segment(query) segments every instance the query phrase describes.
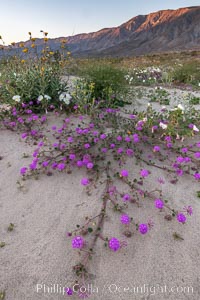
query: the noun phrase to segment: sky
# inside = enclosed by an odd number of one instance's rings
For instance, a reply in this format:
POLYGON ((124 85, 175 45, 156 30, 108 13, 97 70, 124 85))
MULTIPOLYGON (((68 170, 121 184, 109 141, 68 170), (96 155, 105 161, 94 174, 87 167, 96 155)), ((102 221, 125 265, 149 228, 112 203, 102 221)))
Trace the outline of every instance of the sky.
POLYGON ((140 14, 144 15, 153 12, 164 9, 176 9, 181 7, 194 6, 200 6, 200 0, 170 0, 166 1, 156 0, 86 0, 0 0, 0 35, 6 44, 10 44, 12 42, 24 41, 29 39, 28 32, 32 32, 32 37, 42 37, 41 30, 49 32, 48 38, 64 37, 81 33, 85 33, 97 31, 103 28, 118 26, 132 18, 140 14))

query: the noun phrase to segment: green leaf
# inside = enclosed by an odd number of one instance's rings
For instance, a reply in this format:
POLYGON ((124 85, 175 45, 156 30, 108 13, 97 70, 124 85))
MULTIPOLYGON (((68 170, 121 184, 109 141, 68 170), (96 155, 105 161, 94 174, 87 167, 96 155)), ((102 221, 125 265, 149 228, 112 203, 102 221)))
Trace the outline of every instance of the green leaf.
POLYGON ((0 300, 6 299, 5 298, 5 294, 6 296, 5 291, 0 291, 0 300))
POLYGON ((0 242, 0 248, 2 248, 7 244, 5 242, 0 242))
POLYGON ((8 231, 11 231, 9 232, 13 231, 14 227, 14 224, 12 223, 10 223, 8 227, 8 231))
POLYGON ((177 240, 184 240, 184 238, 180 235, 178 233, 174 232, 173 235, 174 239, 177 240))
POLYGON ((197 197, 200 198, 200 191, 197 191, 197 197))

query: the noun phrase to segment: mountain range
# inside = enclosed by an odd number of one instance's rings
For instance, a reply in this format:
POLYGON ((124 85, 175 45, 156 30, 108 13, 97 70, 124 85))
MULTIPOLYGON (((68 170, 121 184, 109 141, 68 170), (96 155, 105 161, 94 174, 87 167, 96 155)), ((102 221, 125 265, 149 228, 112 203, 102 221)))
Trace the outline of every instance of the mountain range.
MULTIPOLYGON (((59 49, 61 41, 65 38, 67 39, 67 47, 75 57, 119 57, 141 55, 152 53, 189 50, 200 50, 200 6, 187 7, 174 10, 163 10, 145 15, 139 15, 117 27, 109 28, 105 28, 96 32, 79 34, 72 36, 49 39, 48 44, 52 50, 59 49)), ((43 39, 36 39, 36 44, 38 49, 42 49, 43 39)), ((28 41, 24 43, 26 47, 30 47, 31 43, 32 42, 28 41)))

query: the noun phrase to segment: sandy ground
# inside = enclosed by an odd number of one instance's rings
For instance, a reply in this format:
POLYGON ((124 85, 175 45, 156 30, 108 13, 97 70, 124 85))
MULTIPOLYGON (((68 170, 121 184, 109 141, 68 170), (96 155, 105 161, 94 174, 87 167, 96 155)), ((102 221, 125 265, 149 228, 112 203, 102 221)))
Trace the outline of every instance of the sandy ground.
MULTIPOLYGON (((85 217, 98 214, 101 204, 99 199, 104 185, 99 185, 89 198, 86 194, 85 189, 79 184, 84 172, 75 172, 70 175, 62 173, 51 176, 41 176, 39 180, 31 179, 27 181, 23 190, 17 188, 16 182, 19 178, 19 168, 30 163, 30 158, 23 158, 23 153, 31 154, 36 147, 22 142, 18 134, 4 130, 0 130, 0 155, 4 159, 0 161, 0 242, 4 241, 6 245, 0 249, 0 291, 6 290, 5 300, 60 300, 68 297, 64 294, 47 289, 54 286, 63 287, 70 286, 74 279, 71 268, 78 260, 78 255, 71 247, 71 239, 66 237, 66 232, 74 229, 77 223, 81 224, 85 217), (14 223, 14 230, 9 233, 7 229, 10 223, 14 223)), ((199 184, 192 179, 183 177, 176 186, 168 183, 171 178, 156 169, 147 179, 147 185, 152 191, 156 187, 156 178, 160 177, 164 178, 163 193, 164 197, 168 199, 175 209, 180 209, 186 205, 191 205, 195 212, 185 225, 178 224, 176 220, 169 222, 164 219, 165 214, 156 211, 152 201, 148 199, 143 201, 140 208, 134 205, 129 209, 129 213, 136 221, 145 222, 148 217, 152 218, 155 224, 154 228, 145 236, 137 233, 130 240, 122 235, 123 230, 118 219, 111 210, 104 226, 104 234, 110 237, 115 236, 128 242, 128 246, 115 253, 105 249, 102 242, 98 241, 95 255, 91 264, 91 271, 93 278, 91 285, 86 288, 92 290, 91 299, 113 300, 117 299, 126 300, 200 300, 200 239, 199 235, 200 221, 200 201, 195 192, 200 190, 199 184), (173 238, 174 231, 179 234, 185 239, 180 241, 173 238)), ((129 171, 132 176, 140 170, 141 165, 128 164, 129 171)), ((123 185, 118 183, 119 188, 122 192, 126 191, 123 185)), ((74 295, 70 299, 77 299, 74 295)))

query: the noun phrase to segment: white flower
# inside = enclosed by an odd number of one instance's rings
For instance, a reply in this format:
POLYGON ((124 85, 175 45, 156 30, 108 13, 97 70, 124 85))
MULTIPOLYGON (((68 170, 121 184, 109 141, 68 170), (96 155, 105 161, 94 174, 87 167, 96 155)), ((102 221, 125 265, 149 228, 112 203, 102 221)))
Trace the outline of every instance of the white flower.
POLYGON ((16 95, 12 97, 13 100, 19 103, 21 100, 21 96, 17 95, 16 95))
POLYGON ((198 84, 199 88, 200 86, 200 81, 198 84))
POLYGON ((159 125, 161 128, 165 130, 165 128, 166 130, 168 126, 162 122, 160 122, 159 125))
POLYGON ((71 104, 70 103, 70 99, 66 98, 64 98, 63 102, 67 105, 71 104))
POLYGON ((40 95, 37 100, 40 101, 41 101, 45 98, 41 95, 40 95))
POLYGON ((199 129, 195 126, 197 125, 193 125, 193 131, 199 132, 199 129))
POLYGON ((71 104, 70 103, 71 98, 72 98, 70 94, 65 92, 64 92, 59 96, 59 100, 62 101, 67 105, 71 104))
POLYGON ((50 96, 46 95, 44 95, 44 97, 46 100, 50 100, 52 98, 50 96))
POLYGON ((178 104, 178 108, 183 111, 184 111, 184 108, 182 104, 178 104))

